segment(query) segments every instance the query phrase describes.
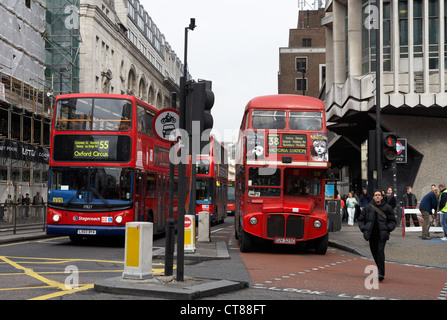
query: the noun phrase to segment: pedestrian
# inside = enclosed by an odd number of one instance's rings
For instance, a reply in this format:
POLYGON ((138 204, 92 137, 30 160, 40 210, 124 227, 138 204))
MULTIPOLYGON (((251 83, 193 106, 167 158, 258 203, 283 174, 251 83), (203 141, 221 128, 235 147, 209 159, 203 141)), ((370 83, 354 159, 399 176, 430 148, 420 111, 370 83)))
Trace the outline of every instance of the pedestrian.
POLYGON ((359 227, 364 236, 365 240, 369 241, 370 249, 378 269, 379 281, 383 281, 385 276, 385 245, 390 236, 390 232, 394 230, 396 226, 396 221, 392 207, 384 202, 382 194, 380 190, 375 190, 373 196, 373 201, 368 205, 364 207, 358 219, 359 227))
MULTIPOLYGON (((403 211, 405 208, 409 209, 413 209, 417 207, 417 200, 416 196, 412 193, 412 187, 407 185, 406 190, 406 195, 405 193, 402 199, 402 201, 403 211)), ((413 222, 416 227, 419 227, 419 221, 417 216, 418 215, 414 213, 412 214, 405 214, 405 223, 406 227, 410 227, 410 215, 413 220, 413 222)))
POLYGON ((43 203, 43 198, 40 194, 40 192, 36 192, 36 194, 33 198, 33 200, 32 204, 35 205, 42 205, 43 203))
POLYGON ((40 192, 36 192, 36 194, 33 198, 33 200, 32 205, 35 206, 35 219, 39 219, 41 216, 44 203, 43 198, 40 194, 40 192))
POLYGON ((438 204, 437 198, 435 192, 431 191, 423 197, 419 205, 419 208, 423 218, 422 239, 426 240, 430 240, 431 238, 429 233, 430 223, 430 215, 432 215, 432 209, 436 212, 438 204))
POLYGON ((364 207, 369 204, 373 200, 371 196, 367 193, 367 189, 365 188, 363 188, 362 193, 359 198, 359 202, 360 210, 363 210, 364 207))
POLYGON ((22 200, 22 204, 24 207, 25 219, 28 219, 29 217, 29 212, 30 200, 29 193, 26 193, 26 195, 24 199, 22 200))
POLYGON ((346 201, 348 197, 348 195, 344 194, 342 199, 343 199, 345 206, 344 205, 343 210, 342 221, 348 221, 348 216, 347 212, 346 201))
POLYGON ((353 226, 354 224, 355 206, 357 205, 357 201, 353 196, 352 192, 350 192, 348 193, 348 197, 346 200, 346 204, 348 215, 348 225, 353 226))
POLYGON ((340 213, 343 218, 344 206, 345 208, 345 203, 340 194, 337 195, 337 200, 341 201, 340 202, 340 213))
POLYGON ((390 185, 387 189, 386 195, 384 197, 384 201, 392 207, 394 213, 396 214, 396 207, 397 203, 396 199, 393 194, 393 190, 391 186, 390 185))
POLYGON ((444 183, 440 183, 439 186, 440 195, 439 196, 439 210, 441 214, 441 223, 444 233, 444 237, 440 238, 442 239, 440 240, 447 241, 447 191, 446 187, 444 183))

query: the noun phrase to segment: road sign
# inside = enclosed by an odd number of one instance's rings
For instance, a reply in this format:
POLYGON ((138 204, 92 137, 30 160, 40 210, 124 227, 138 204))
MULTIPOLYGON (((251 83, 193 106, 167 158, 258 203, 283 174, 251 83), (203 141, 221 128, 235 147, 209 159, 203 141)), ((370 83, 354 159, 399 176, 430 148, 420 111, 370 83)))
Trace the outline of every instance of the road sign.
POLYGON ((163 141, 168 142, 173 142, 177 141, 177 136, 170 134, 175 130, 179 128, 180 119, 179 118, 179 114, 178 110, 171 108, 167 108, 159 111, 155 116, 152 123, 152 127, 153 131, 157 138, 163 141))
POLYGON ((396 163, 400 163, 402 164, 407 163, 407 139, 405 138, 398 138, 396 144, 397 155, 396 159, 396 163))

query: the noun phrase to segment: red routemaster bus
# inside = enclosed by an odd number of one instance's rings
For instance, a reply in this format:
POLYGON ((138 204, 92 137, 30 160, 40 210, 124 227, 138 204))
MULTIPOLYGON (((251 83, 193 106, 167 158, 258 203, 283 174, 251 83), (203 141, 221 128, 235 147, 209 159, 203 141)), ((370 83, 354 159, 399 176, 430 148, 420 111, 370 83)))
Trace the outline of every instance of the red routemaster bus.
MULTIPOLYGON (((69 235, 72 241, 90 235, 125 235, 125 222, 136 221, 148 221, 154 223, 154 234, 164 232, 168 209, 169 155, 170 144, 161 142, 152 133, 152 120, 158 110, 146 103, 132 96, 111 94, 68 94, 58 96, 55 103, 54 116, 51 137, 49 186, 47 220, 47 233, 69 235)), ((174 207, 174 220, 177 207, 175 202, 174 207)))
POLYGON ((327 219, 324 197, 325 174, 329 166, 328 157, 328 142, 325 118, 325 107, 322 101, 314 98, 296 95, 271 95, 252 99, 246 106, 241 126, 236 153, 236 189, 235 232, 242 252, 253 250, 260 239, 269 240, 276 244, 293 244, 304 243, 320 254, 325 254, 328 246, 327 219))
MULTIPOLYGON (((228 165, 228 159, 227 152, 222 144, 218 141, 214 135, 210 135, 209 151, 205 154, 201 154, 197 156, 196 177, 196 215, 202 211, 206 211, 210 212, 210 221, 213 223, 223 222, 227 215, 228 165)), ((204 147, 204 151, 209 149, 204 147)))

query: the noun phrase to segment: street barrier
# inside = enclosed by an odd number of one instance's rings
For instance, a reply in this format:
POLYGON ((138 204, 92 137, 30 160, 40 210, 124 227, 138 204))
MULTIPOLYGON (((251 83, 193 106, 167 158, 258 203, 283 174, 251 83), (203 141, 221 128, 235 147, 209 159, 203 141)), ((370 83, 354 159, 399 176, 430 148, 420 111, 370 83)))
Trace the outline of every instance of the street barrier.
MULTIPOLYGON (((402 236, 405 237, 405 233, 410 232, 422 232, 423 222, 422 215, 419 208, 415 207, 402 207, 402 236), (416 221, 420 226, 406 226, 407 222, 409 225, 412 221, 414 225, 416 221), (406 215, 410 215, 407 221, 406 219, 406 215), (417 218, 415 221, 413 216, 415 214, 417 218)), ((440 220, 439 220, 441 212, 438 212, 436 216, 436 220, 432 220, 429 224, 435 224, 435 226, 431 225, 428 232, 443 232, 442 227, 438 226, 440 220)))
POLYGON ((46 228, 46 205, 29 205, 31 206, 24 205, 9 204, 5 205, 0 205, 0 232, 13 232, 14 235, 18 231, 24 231, 29 230, 42 229, 44 232, 46 228))
POLYGON ((122 275, 123 279, 142 280, 152 278, 152 259, 153 237, 153 223, 147 222, 126 222, 125 245, 125 262, 124 271, 122 275))
POLYGON ((198 236, 197 241, 200 242, 210 242, 210 213, 206 211, 202 211, 198 213, 198 236))

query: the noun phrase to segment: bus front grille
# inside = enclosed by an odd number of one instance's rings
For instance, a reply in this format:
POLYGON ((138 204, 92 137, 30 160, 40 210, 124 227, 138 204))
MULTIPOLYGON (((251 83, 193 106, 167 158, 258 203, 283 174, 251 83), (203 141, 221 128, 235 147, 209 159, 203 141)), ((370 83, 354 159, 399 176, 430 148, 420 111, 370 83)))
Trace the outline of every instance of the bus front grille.
POLYGON ((302 239, 304 235, 304 217, 296 215, 288 215, 286 224, 285 216, 279 214, 277 215, 270 215, 267 219, 267 238, 283 237, 287 237, 299 239, 302 239))

